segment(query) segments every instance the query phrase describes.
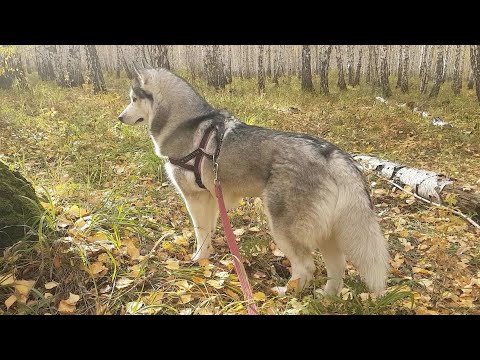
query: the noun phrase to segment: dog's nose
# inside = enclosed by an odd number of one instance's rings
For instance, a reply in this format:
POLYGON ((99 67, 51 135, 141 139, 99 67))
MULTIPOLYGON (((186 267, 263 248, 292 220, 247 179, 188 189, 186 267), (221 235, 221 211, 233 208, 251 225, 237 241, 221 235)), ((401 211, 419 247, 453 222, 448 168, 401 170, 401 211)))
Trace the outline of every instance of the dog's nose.
POLYGON ((121 116, 118 116, 118 121, 119 119, 122 123, 123 121, 123 116, 119 115, 121 116))

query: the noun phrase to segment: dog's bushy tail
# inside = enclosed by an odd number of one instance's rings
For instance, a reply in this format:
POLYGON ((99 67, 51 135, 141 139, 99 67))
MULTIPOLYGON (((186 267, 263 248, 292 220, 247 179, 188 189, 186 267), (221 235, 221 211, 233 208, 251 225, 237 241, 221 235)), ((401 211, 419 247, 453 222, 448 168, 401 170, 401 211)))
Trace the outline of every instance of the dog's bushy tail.
POLYGON ((356 214, 350 214, 350 220, 342 220, 342 228, 336 231, 336 239, 340 247, 348 258, 355 266, 371 292, 379 293, 385 289, 386 280, 389 268, 389 255, 387 249, 387 245, 375 215, 371 209, 363 209, 354 207, 350 210, 356 214))
POLYGON ((389 263, 389 254, 387 248, 387 243, 382 232, 370 198, 368 185, 364 176, 356 169, 347 182, 340 190, 339 197, 339 202, 337 208, 337 218, 335 222, 335 237, 338 245, 357 269, 371 292, 379 293, 385 289, 386 281, 390 266, 389 263))

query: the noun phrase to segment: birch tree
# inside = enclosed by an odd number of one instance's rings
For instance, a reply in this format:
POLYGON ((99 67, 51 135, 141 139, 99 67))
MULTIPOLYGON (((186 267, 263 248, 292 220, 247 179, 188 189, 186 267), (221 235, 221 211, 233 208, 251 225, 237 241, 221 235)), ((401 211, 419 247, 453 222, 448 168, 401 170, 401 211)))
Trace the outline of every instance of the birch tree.
POLYGON ((348 81, 348 85, 353 86, 354 86, 354 74, 355 76, 354 69, 354 53, 353 46, 348 44, 347 49, 347 69, 348 81))
POLYGON ((440 44, 437 48, 437 57, 436 62, 434 83, 430 92, 429 97, 437 97, 440 89, 440 87, 443 81, 444 61, 444 46, 440 44))
POLYGON ((333 45, 327 45, 327 46, 323 46, 320 50, 319 68, 320 84, 320 89, 324 95, 328 95, 329 93, 328 72, 329 70, 330 56, 333 45))
POLYGON ((362 62, 363 50, 364 49, 360 46, 359 48, 358 57, 356 65, 355 74, 353 85, 354 86, 360 85, 360 79, 362 62))
POLYGON ((472 73, 475 85, 475 88, 478 101, 480 102, 480 45, 470 45, 470 56, 472 73))
POLYGON ((344 74, 342 57, 341 50, 340 46, 337 45, 335 48, 336 52, 336 56, 337 64, 338 75, 337 86, 338 86, 340 90, 346 90, 347 88, 346 86, 344 74))
POLYGON ((459 95, 460 93, 461 85, 462 81, 461 66, 461 50, 462 46, 460 45, 456 45, 455 48, 455 60, 453 72, 452 90, 455 95, 459 95))
POLYGON ((403 53, 404 45, 400 45, 399 50, 397 68, 397 79, 396 86, 394 87, 399 88, 401 85, 402 78, 403 62, 403 53))
POLYGON ((388 51, 388 49, 386 45, 381 45, 380 48, 380 79, 383 97, 386 98, 392 95, 388 77, 387 49, 388 51))
POLYGON ((302 90, 310 91, 314 91, 312 80, 311 65, 310 45, 303 45, 302 48, 302 61, 301 82, 301 86, 302 90))
POLYGON ((89 71, 90 79, 93 85, 93 89, 95 94, 99 92, 107 90, 105 84, 103 74, 101 69, 97 51, 95 45, 85 45, 86 55, 87 59, 87 63, 89 71))
POLYGON ((426 93, 429 76, 429 68, 427 65, 428 54, 429 46, 427 45, 422 45, 421 52, 420 64, 419 69, 420 84, 420 88, 419 89, 422 94, 426 93))
POLYGON ((403 47, 402 60, 402 67, 401 82, 400 89, 401 87, 401 92, 404 93, 408 92, 408 84, 409 64, 409 47, 410 46, 406 45, 403 47))
POLYGON ((265 74, 263 61, 264 53, 264 46, 259 44, 258 49, 258 57, 257 76, 257 80, 258 94, 261 95, 265 94, 265 74))
POLYGON ((76 87, 81 86, 84 82, 84 80, 81 69, 81 64, 80 45, 69 45, 68 50, 67 69, 67 73, 68 77, 67 86, 72 87, 76 87))

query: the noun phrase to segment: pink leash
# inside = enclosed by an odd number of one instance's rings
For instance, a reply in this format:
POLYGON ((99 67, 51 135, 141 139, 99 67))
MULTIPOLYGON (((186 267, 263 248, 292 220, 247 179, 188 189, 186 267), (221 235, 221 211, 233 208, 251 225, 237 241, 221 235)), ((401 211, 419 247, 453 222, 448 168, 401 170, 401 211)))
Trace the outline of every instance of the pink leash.
POLYGON ((229 220, 224 202, 223 195, 220 183, 217 178, 215 181, 215 191, 219 208, 220 216, 229 248, 233 256, 234 263, 234 267, 240 282, 242 290, 248 302, 248 315, 258 315, 258 311, 254 302, 252 292, 246 273, 244 266, 240 260, 241 258, 239 249, 229 220))

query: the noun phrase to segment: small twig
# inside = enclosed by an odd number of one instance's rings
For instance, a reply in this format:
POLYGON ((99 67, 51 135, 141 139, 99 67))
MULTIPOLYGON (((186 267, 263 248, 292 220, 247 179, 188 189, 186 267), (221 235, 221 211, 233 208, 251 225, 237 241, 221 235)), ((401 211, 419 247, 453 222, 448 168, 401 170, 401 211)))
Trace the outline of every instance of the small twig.
POLYGON ((420 200, 431 205, 444 209, 453 213, 454 214, 459 216, 466 220, 475 227, 480 229, 480 225, 463 213, 459 211, 443 205, 430 201, 418 195, 407 190, 401 186, 390 180, 384 179, 388 182, 399 189, 410 195, 415 197, 415 198, 420 200))
POLYGON ((163 239, 169 235, 173 235, 170 233, 166 233, 168 234, 165 234, 156 242, 151 250, 150 249, 149 255, 153 254, 160 243, 163 239))

